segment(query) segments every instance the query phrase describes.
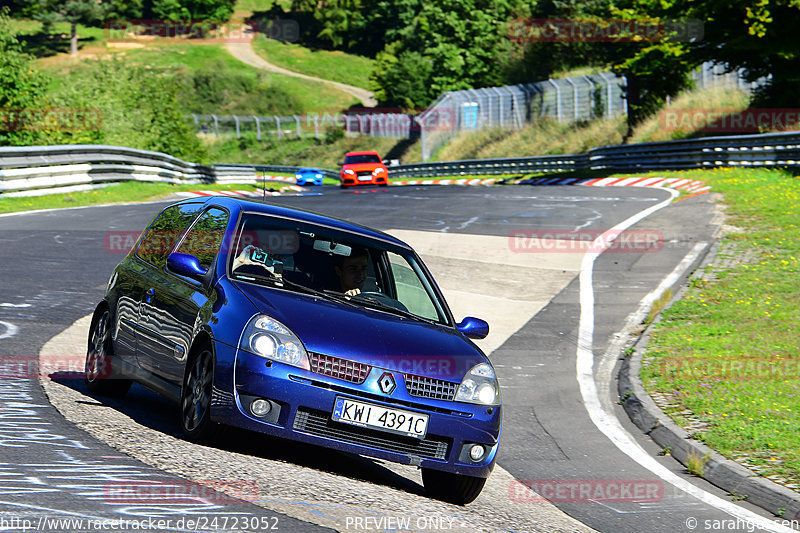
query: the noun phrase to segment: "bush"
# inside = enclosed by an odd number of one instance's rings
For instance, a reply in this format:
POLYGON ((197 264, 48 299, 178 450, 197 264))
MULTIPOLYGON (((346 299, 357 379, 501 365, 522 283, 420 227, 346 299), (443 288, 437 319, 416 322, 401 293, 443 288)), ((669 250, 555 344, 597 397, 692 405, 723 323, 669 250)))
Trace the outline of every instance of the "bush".
POLYGON ((253 75, 228 68, 223 62, 218 61, 198 71, 181 73, 176 75, 180 89, 180 100, 183 104, 185 112, 202 114, 287 115, 302 113, 302 105, 296 96, 270 84, 264 74, 253 75))
POLYGON ((90 142, 125 146, 163 152, 190 161, 205 160, 205 151, 186 118, 185 111, 180 103, 178 88, 172 75, 163 73, 119 59, 88 62, 80 66, 67 77, 63 78, 62 85, 53 91, 52 98, 57 106, 96 109, 102 114, 102 123, 97 130, 61 134, 62 141, 74 144, 90 142))
POLYGON ((18 39, 10 24, 7 6, 0 9, 0 112, 4 112, 0 117, 0 145, 24 145, 37 144, 45 134, 41 131, 20 129, 19 125, 13 123, 16 110, 26 110, 44 106, 44 92, 45 78, 31 67, 32 58, 22 52, 18 39), (6 111, 11 113, 4 117, 6 111))

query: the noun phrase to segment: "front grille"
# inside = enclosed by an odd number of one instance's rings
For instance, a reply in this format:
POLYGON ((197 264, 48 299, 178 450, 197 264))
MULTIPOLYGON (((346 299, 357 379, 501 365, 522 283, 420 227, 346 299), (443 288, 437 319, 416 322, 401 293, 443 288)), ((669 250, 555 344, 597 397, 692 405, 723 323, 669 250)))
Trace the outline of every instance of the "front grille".
POLYGON ((399 453, 415 455, 420 457, 446 460, 449 446, 449 439, 429 435, 424 439, 419 439, 386 433, 341 423, 332 422, 327 413, 323 412, 299 408, 294 421, 294 429, 318 436, 399 453))
POLYGON ((406 387, 408 394, 412 396, 433 399, 452 401, 454 399, 460 383, 452 382, 408 374, 404 374, 406 387))
POLYGON ((371 177, 372 175, 372 171, 358 171, 357 174, 358 177, 369 176, 371 177))
POLYGON ((354 383, 359 384, 363 383, 371 370, 371 366, 366 364, 352 361, 332 356, 315 353, 309 353, 310 371, 354 383))

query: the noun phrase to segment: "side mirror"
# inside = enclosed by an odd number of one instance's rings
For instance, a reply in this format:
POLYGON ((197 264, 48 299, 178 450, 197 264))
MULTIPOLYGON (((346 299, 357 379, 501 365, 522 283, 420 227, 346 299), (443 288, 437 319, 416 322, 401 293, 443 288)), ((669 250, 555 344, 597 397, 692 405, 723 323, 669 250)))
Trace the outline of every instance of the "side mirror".
POLYGON ((343 166, 345 164, 342 162, 337 162, 338 167, 339 166, 343 166))
POLYGON ((473 317, 465 317, 460 323, 456 324, 456 328, 467 337, 473 339, 483 339, 489 334, 489 324, 485 321, 481 319, 473 317))
POLYGON ((199 260, 196 256, 190 254, 180 253, 171 253, 167 259, 167 267, 170 271, 182 276, 188 277, 197 281, 202 281, 208 270, 204 268, 200 265, 199 260))

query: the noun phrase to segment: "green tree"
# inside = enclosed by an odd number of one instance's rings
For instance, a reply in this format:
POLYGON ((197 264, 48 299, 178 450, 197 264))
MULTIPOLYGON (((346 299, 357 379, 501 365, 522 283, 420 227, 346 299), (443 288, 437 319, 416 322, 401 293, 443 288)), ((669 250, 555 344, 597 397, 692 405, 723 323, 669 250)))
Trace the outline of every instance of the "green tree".
POLYGON ((711 0, 703 2, 693 2, 689 0, 674 0, 669 13, 679 13, 704 21, 704 37, 691 51, 696 61, 713 61, 727 65, 731 70, 743 69, 747 80, 754 81, 762 77, 771 76, 771 81, 759 92, 756 104, 780 107, 797 106, 800 92, 800 49, 797 45, 797 30, 796 23, 800 18, 800 3, 796 0, 711 0))
POLYGON ((440 94, 446 91, 503 84, 502 69, 498 67, 498 61, 503 61, 510 54, 511 44, 506 33, 508 20, 512 10, 511 1, 469 0, 453 0, 446 3, 424 3, 409 25, 397 33, 398 39, 386 47, 378 57, 371 79, 376 94, 382 95, 384 104, 411 107, 426 106, 440 94), (403 77, 411 75, 420 78, 405 85, 412 93, 402 93, 396 85, 403 77), (421 72, 414 72, 404 64, 407 60, 422 68, 421 72))
POLYGON ((81 24, 94 26, 102 24, 110 12, 110 6, 98 0, 44 0, 39 2, 34 18, 43 23, 43 33, 50 33, 53 23, 64 21, 70 23, 70 55, 77 55, 78 46, 77 24, 81 24))
POLYGON ((161 20, 176 21, 200 20, 221 21, 227 21, 233 13, 235 0, 145 0, 145 14, 161 20))
POLYGON ((32 58, 23 53, 15 33, 11 28, 8 8, 4 7, 0 9, 0 145, 24 145, 35 144, 42 132, 27 129, 16 120, 20 113, 41 106, 44 96, 46 81, 32 66, 32 58))

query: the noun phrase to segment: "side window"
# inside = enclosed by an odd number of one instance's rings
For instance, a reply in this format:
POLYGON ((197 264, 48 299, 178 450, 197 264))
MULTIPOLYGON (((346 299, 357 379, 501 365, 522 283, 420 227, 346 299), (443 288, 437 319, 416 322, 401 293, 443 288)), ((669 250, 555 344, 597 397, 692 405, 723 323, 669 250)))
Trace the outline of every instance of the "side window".
POLYGON ((166 263, 166 259, 181 236, 190 225, 202 208, 202 203, 177 205, 166 208, 152 223, 137 249, 137 256, 159 268, 163 268, 166 263))
POLYGON ((435 320, 440 320, 437 311, 426 289, 421 280, 412 267, 403 257, 392 252, 388 252, 389 261, 395 283, 396 294, 397 300, 401 302, 411 312, 419 316, 435 320))
POLYGON ((229 216, 226 211, 216 208, 211 208, 202 215, 188 233, 177 252, 190 254, 196 256, 203 267, 207 269, 211 268, 215 257, 220 248, 228 222, 229 216))

